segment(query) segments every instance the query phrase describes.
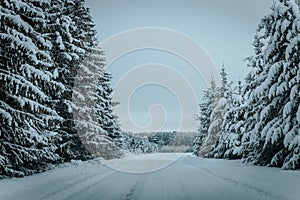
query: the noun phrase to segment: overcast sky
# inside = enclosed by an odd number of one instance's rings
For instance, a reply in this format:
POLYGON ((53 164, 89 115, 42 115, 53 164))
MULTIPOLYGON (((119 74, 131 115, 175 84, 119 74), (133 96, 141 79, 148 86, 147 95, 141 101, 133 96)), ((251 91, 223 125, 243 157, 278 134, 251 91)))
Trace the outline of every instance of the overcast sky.
MULTIPOLYGON (((267 0, 169 0, 86 0, 88 6, 95 21, 100 41, 105 43, 110 38, 123 32, 146 27, 156 27, 169 30, 173 30, 178 33, 184 35, 197 42, 208 55, 212 62, 219 67, 224 62, 230 79, 234 81, 244 78, 248 70, 243 59, 253 54, 253 49, 251 45, 259 20, 268 13, 273 1, 267 0)), ((197 124, 193 117, 198 112, 197 105, 201 100, 202 92, 206 86, 204 78, 198 75, 188 61, 169 52, 156 49, 141 49, 123 55, 108 66, 108 70, 114 78, 112 83, 113 87, 120 88, 114 96, 114 100, 121 101, 121 106, 115 109, 120 118, 120 122, 124 130, 137 132, 142 131, 169 130, 196 130, 197 124), (158 82, 160 75, 170 82, 161 83, 158 82), (128 84, 128 80, 136 81, 136 87, 132 86, 133 82, 128 84), (153 84, 149 84, 150 77, 155 77, 153 84), (144 84, 139 79, 148 80, 144 84), (140 75, 136 72, 142 68, 140 75), (164 67, 164 70, 156 70, 164 67), (177 81, 177 85, 171 84, 177 81), (189 106, 184 104, 191 102, 189 106), (186 90, 189 86, 191 91, 186 90)), ((123 42, 113 48, 120 48, 125 42, 123 42)), ((112 52, 111 48, 103 49, 112 52)), ((148 41, 151 41, 151 34, 148 41)))

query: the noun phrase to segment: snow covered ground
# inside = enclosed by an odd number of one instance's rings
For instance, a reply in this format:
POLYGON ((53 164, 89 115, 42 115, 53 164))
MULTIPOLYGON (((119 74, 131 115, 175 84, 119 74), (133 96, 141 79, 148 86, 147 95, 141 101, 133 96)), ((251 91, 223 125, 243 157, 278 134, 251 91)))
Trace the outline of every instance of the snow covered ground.
POLYGON ((82 200, 89 199, 93 200, 136 199, 184 199, 225 200, 229 199, 238 200, 269 200, 300 200, 300 171, 285 171, 280 169, 254 166, 247 166, 238 161, 233 161, 197 158, 189 154, 149 154, 136 156, 128 155, 124 158, 111 161, 107 164, 119 168, 123 165, 125 171, 134 166, 138 169, 151 169, 152 172, 142 173, 131 173, 113 169, 96 160, 92 161, 82 162, 77 161, 72 164, 67 164, 60 166, 53 170, 40 174, 18 179, 0 180, 0 200, 58 200, 63 199, 82 200), (177 155, 179 157, 174 163, 170 163, 177 155), (168 167, 160 168, 164 165, 168 167), (158 170, 153 171, 156 167, 158 170))
POLYGON ((162 169, 170 165, 180 158, 183 155, 180 153, 152 153, 150 154, 137 155, 135 154, 127 154, 121 159, 117 159, 109 160, 105 162, 106 166, 122 172, 135 173, 141 173, 154 172, 157 170, 162 169))

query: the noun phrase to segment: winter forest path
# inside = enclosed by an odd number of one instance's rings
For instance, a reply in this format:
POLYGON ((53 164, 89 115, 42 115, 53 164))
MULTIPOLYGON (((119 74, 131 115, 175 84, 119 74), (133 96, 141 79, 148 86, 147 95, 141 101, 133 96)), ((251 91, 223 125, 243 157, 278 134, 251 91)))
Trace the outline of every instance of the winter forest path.
MULTIPOLYGON (((50 171, 24 178, 18 179, 0 180, 0 200, 61 200, 65 199, 80 200, 110 200, 119 199, 123 200, 140 199, 190 199, 200 199, 217 200, 222 199, 251 200, 256 199, 273 200, 297 200, 300 196, 300 192, 298 188, 300 181, 300 171, 285 171, 280 169, 261 167, 247 166, 238 161, 233 161, 197 158, 189 154, 178 155, 172 154, 150 154, 129 157, 137 162, 127 163, 128 170, 140 161, 144 165, 148 164, 154 166, 160 161, 165 162, 172 156, 177 156, 178 158, 175 162, 166 167, 153 172, 143 173, 129 173, 123 172, 106 167, 97 161, 79 162, 62 166, 50 171)), ((124 158, 113 164, 125 164, 124 158)))

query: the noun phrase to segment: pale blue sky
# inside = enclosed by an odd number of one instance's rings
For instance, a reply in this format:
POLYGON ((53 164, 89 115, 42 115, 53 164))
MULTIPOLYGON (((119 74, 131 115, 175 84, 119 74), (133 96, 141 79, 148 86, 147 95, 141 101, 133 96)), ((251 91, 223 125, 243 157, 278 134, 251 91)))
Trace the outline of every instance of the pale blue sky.
MULTIPOLYGON (((133 29, 147 27, 160 27, 174 30, 184 34, 190 37, 199 43, 205 50, 217 66, 221 66, 224 61, 230 79, 234 81, 243 78, 248 71, 246 64, 243 59, 252 54, 253 50, 251 45, 259 19, 269 12, 269 8, 272 4, 273 0, 185 0, 112 0, 86 0, 88 7, 90 7, 92 15, 95 21, 100 41, 104 41, 116 34, 133 29)), ((120 117, 120 121, 124 130, 133 131, 153 131, 156 129, 151 126, 142 128, 151 122, 151 118, 148 112, 151 105, 161 104, 164 109, 160 109, 160 111, 151 113, 153 121, 157 118, 161 119, 164 110, 166 115, 164 130, 178 130, 180 125, 180 121, 186 122, 182 130, 195 130, 197 125, 193 118, 197 111, 196 107, 185 111, 190 113, 190 117, 185 117, 181 120, 181 112, 186 112, 178 108, 181 100, 174 94, 166 88, 155 85, 148 85, 138 89, 135 93, 133 93, 129 102, 129 107, 131 119, 125 114, 121 112, 117 113, 120 117), (129 125, 128 120, 133 120, 135 124, 140 125, 140 127, 134 127, 129 125)), ((108 69, 112 74, 114 78, 113 83, 113 87, 117 87, 117 83, 124 74, 137 66, 149 63, 158 63, 169 66, 186 78, 196 94, 198 101, 200 101, 203 89, 205 89, 205 85, 201 77, 196 74, 190 64, 173 54, 153 49, 149 49, 132 52, 121 57, 113 63, 108 69)), ((128 100, 122 99, 116 99, 123 103, 128 100)), ((168 77, 168 73, 164 76, 168 77)))

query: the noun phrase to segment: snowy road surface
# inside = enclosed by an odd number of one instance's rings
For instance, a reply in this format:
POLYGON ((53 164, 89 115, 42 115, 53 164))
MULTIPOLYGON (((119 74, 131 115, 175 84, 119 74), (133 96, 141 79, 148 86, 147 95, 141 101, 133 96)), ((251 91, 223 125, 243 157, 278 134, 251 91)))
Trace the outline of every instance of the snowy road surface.
MULTIPOLYGON (((96 161, 78 162, 61 166, 56 169, 39 174, 24 178, 18 179, 0 180, 0 200, 58 200, 62 199, 79 200, 110 200, 119 199, 123 200, 140 199, 145 200, 176 199, 193 200, 191 199, 204 200, 225 200, 229 199, 244 200, 265 200, 269 199, 279 200, 283 199, 290 200, 300 200, 300 171, 285 171, 280 169, 251 166, 247 166, 238 161, 233 161, 209 159, 201 159, 194 157, 189 154, 184 154, 174 163, 164 168, 155 171, 146 173, 127 173, 112 169, 96 161)), ((161 159, 163 163, 170 157, 179 156, 172 154, 151 154, 133 158, 146 165, 156 163, 161 159)), ((126 165, 125 170, 130 168, 136 166, 136 163, 126 163, 123 158, 118 161, 112 161, 115 166, 126 165)))

